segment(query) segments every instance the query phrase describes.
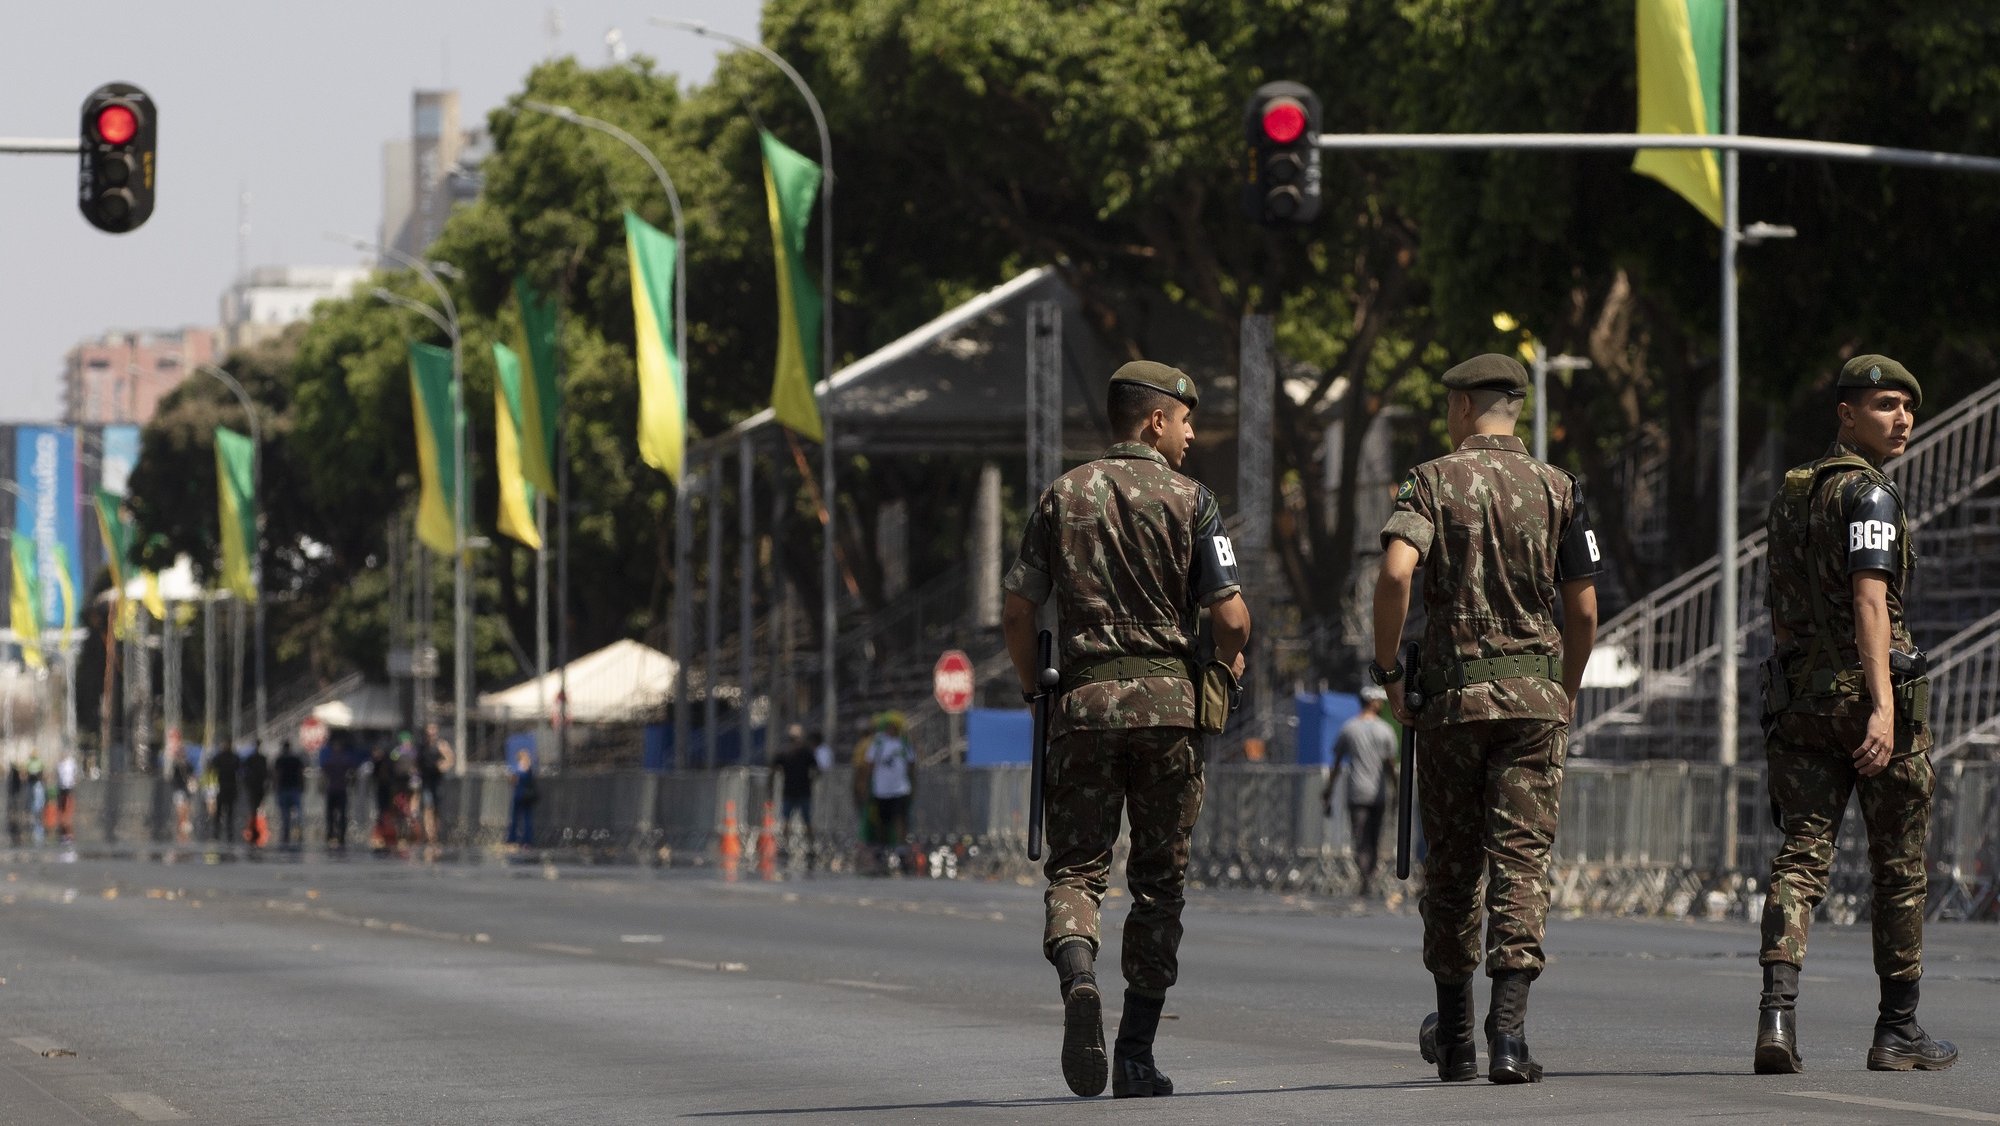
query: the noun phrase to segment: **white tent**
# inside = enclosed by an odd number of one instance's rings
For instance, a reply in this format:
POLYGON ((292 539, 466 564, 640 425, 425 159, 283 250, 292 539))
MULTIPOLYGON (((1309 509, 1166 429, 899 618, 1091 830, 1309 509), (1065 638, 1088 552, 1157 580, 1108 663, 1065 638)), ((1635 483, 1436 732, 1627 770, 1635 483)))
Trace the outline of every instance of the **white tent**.
MULTIPOLYGON (((586 724, 627 721, 656 710, 671 699, 676 682, 676 663, 665 654, 636 641, 621 640, 568 664, 568 712, 571 723, 586 724)), ((496 722, 538 721, 553 711, 562 676, 558 670, 507 689, 478 696, 478 710, 481 718, 496 722)))
POLYGON ((389 686, 362 684, 352 691, 314 707, 311 714, 333 730, 393 730, 405 725, 404 714, 389 686))
MULTIPOLYGON (((203 594, 202 589, 195 579, 189 557, 178 556, 173 566, 159 575, 159 584, 163 600, 169 602, 184 602, 199 601, 203 594)), ((135 574, 126 581, 124 594, 127 599, 136 601, 144 597, 147 588, 144 576, 135 574)))

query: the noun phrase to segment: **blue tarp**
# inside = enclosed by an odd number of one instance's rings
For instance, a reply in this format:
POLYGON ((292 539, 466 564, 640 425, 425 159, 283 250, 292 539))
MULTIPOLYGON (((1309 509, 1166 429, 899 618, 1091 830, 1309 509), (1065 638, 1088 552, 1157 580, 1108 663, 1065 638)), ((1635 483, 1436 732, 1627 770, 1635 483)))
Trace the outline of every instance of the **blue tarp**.
POLYGON ((1316 693, 1298 693, 1295 697, 1297 721, 1297 761, 1304 765, 1330 766, 1332 759, 1332 749, 1341 726, 1360 711, 1359 697, 1351 693, 1320 692, 1316 693))
POLYGON ((973 708, 966 713, 967 765, 1026 764, 1031 760, 1033 723, 1032 712, 1027 709, 991 709, 973 708))
MULTIPOLYGON (((714 762, 707 762, 708 745, 702 729, 693 727, 690 732, 690 752, 685 765, 693 770, 716 766, 751 765, 767 763, 766 746, 766 729, 760 728, 753 730, 749 757, 745 759, 739 752, 740 728, 731 724, 718 733, 714 762)), ((643 769, 657 771, 672 769, 674 730, 672 724, 648 724, 644 730, 643 769)))

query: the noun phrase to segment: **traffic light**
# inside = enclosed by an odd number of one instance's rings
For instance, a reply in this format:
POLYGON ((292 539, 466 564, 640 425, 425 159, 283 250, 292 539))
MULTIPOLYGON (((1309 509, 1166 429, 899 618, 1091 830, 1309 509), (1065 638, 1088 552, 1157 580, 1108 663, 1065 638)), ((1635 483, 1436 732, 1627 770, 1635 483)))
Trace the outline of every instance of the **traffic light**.
POLYGON ((1304 84, 1279 80, 1260 86, 1250 99, 1244 115, 1250 163, 1244 194, 1245 209, 1251 218, 1267 225, 1307 224, 1316 218, 1321 204, 1320 154, 1315 143, 1319 133, 1321 102, 1304 84))
POLYGON ((87 221, 109 233, 124 233, 138 228, 149 218, 154 206, 157 109, 151 98, 140 88, 126 83, 108 83, 93 91, 83 103, 80 133, 79 207, 87 221))

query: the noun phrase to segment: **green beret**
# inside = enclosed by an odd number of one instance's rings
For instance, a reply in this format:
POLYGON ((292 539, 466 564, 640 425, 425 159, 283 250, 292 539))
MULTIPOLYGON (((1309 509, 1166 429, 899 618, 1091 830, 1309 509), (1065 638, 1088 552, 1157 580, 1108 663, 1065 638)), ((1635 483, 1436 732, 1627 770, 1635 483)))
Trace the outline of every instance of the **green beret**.
POLYGON ((1173 397, 1192 409, 1198 404, 1198 390, 1194 381, 1184 372, 1171 366, 1153 361, 1139 360, 1125 363, 1111 377, 1110 384, 1129 383, 1147 386, 1173 397))
POLYGON ((1915 377, 1899 362, 1878 354, 1856 355, 1844 365, 1836 382, 1837 388, 1897 388, 1905 391, 1912 397, 1912 410, 1922 405, 1921 386, 1915 377))
POLYGON ((1441 379, 1446 388, 1463 391, 1484 390, 1503 392, 1514 398, 1524 397, 1530 382, 1529 375, 1520 362, 1509 356, 1489 353, 1476 356, 1449 369, 1441 379))

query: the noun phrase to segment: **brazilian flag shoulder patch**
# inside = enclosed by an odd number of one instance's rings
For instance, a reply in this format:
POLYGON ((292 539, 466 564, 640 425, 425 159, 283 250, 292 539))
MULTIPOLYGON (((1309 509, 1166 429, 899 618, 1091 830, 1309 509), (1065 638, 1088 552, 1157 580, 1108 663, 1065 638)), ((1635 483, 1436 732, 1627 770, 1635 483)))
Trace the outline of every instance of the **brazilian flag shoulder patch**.
POLYGON ((1407 477, 1398 490, 1397 501, 1406 501, 1412 499, 1414 495, 1416 481, 1414 473, 1407 477))

